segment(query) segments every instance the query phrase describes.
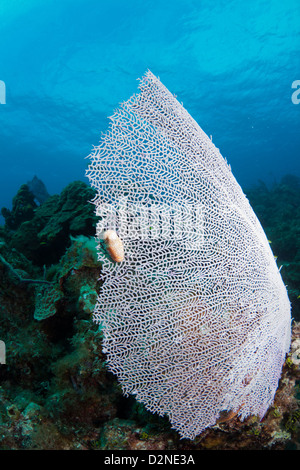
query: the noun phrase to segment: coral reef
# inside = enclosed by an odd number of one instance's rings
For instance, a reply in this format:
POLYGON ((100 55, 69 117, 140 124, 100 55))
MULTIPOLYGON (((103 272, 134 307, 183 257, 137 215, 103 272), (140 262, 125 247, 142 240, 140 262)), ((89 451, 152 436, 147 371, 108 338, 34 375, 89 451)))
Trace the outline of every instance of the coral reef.
POLYGON ((28 185, 23 184, 18 191, 16 195, 13 199, 12 206, 12 210, 5 208, 1 208, 1 213, 5 220, 6 226, 9 229, 14 230, 18 228, 22 223, 32 219, 34 215, 34 212, 37 206, 34 200, 34 195, 29 189, 28 185))
POLYGON ((286 285, 292 306, 292 316, 298 321, 300 321, 300 271, 299 267, 300 259, 300 179, 294 175, 287 175, 282 178, 280 182, 274 184, 269 188, 262 182, 257 186, 248 190, 247 193, 248 198, 264 228, 272 248, 274 254, 277 258, 277 263, 281 268, 281 274, 286 285))
POLYGON ((29 260, 40 266, 57 263, 70 242, 70 235, 77 235, 84 234, 90 236, 94 235, 95 216, 91 206, 86 203, 94 197, 94 191, 81 181, 71 183, 58 195, 49 196, 41 206, 36 206, 33 195, 29 190, 27 185, 23 185, 20 189, 14 200, 12 211, 2 208, 2 214, 5 218, 5 229, 6 241, 10 249, 14 248, 25 255, 29 260))
MULTIPOLYGON (((95 230, 93 217, 87 222, 87 214, 91 214, 90 193, 84 184, 80 185, 86 193, 77 205, 78 192, 72 191, 70 207, 79 207, 84 216, 81 233, 73 233, 68 223, 60 248, 61 256, 42 264, 34 261, 39 257, 32 247, 30 252, 19 250, 11 245, 10 238, 14 230, 10 227, 0 227, 0 339, 6 343, 6 365, 0 365, 0 449, 30 449, 155 450, 250 449, 300 449, 300 379, 299 372, 300 350, 300 324, 294 320, 291 351, 286 360, 274 402, 261 422, 257 416, 252 416, 241 422, 238 416, 226 415, 213 427, 205 431, 193 441, 180 438, 177 432, 171 429, 168 419, 149 412, 133 398, 124 397, 114 376, 107 370, 106 357, 101 351, 102 331, 91 319, 97 295, 102 287, 98 272, 102 270, 97 257, 95 241, 89 234, 95 230), (28 279, 47 283, 34 282, 22 283, 19 279, 28 279)), ((263 200, 257 197, 252 203, 257 213, 264 207, 268 208, 263 192, 263 200)), ((61 220, 61 214, 53 210, 47 221, 53 227, 60 225, 50 218, 61 220)), ((277 205, 278 187, 273 187, 269 204, 277 205)), ((34 210, 48 212, 47 205, 52 196, 34 210)), ((299 262, 295 255, 288 260, 295 264, 295 272, 299 272, 299 262)), ((278 227, 285 222, 285 214, 279 215, 276 221, 278 227)), ((295 227, 299 224, 294 213, 289 223, 295 227)), ((278 243, 274 230, 272 244, 278 243)), ((257 191, 249 192, 249 198, 254 197, 257 191)), ((281 270, 285 282, 286 269, 281 270)), ((61 195, 56 195, 55 200, 60 201, 61 195)), ((294 289, 299 289, 299 284, 295 282, 294 289)), ((41 250, 38 243, 35 250, 41 250)), ((267 231, 272 229, 271 222, 267 231)), ((46 242, 51 246, 51 239, 46 242)))
POLYGON ((50 196, 44 183, 35 175, 31 181, 27 182, 27 187, 28 185, 29 190, 34 196, 35 200, 40 204, 44 203, 50 196))

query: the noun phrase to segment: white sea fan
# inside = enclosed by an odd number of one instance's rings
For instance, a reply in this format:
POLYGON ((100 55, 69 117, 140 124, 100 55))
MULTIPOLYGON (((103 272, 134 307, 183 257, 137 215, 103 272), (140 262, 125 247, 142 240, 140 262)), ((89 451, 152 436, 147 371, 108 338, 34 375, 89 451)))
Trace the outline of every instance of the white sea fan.
POLYGON ((226 162, 208 137, 177 100, 149 70, 140 82, 140 93, 121 104, 112 117, 109 128, 91 154, 87 175, 98 193, 94 201, 100 219, 96 234, 101 241, 103 230, 115 230, 123 241, 125 258, 121 263, 114 262, 101 251, 99 256, 103 263, 102 276, 104 281, 94 313, 94 319, 103 326, 103 347, 110 370, 117 375, 125 395, 132 394, 151 411, 168 416, 173 426, 183 438, 192 439, 206 428, 215 424, 222 411, 238 412, 241 419, 253 414, 263 417, 273 400, 291 338, 290 303, 273 255, 261 225, 226 162))

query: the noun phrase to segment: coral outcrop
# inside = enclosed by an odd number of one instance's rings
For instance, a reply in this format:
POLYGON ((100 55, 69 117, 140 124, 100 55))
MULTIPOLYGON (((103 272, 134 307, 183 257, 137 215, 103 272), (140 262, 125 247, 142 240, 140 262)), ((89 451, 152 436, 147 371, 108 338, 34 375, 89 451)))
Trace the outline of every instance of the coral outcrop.
POLYGON ((78 235, 82 234, 90 236, 94 235, 95 216, 91 207, 87 202, 94 197, 94 191, 81 181, 76 181, 69 184, 60 194, 48 197, 44 203, 37 207, 34 201, 34 196, 29 190, 27 184, 21 187, 14 201, 12 211, 2 208, 2 213, 5 218, 6 239, 10 249, 14 248, 23 254, 37 265, 51 264, 57 262, 70 244, 70 235, 78 235))

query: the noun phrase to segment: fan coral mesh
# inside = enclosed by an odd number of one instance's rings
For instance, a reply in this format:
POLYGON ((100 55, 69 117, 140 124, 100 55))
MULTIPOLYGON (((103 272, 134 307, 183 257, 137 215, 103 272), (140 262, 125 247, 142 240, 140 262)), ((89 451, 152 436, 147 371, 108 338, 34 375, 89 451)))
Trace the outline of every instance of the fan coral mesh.
POLYGON ((168 416, 173 426, 183 438, 192 439, 206 428, 215 424, 222 411, 237 411, 241 419, 253 414, 263 417, 273 400, 291 337, 290 303, 273 255, 263 230, 249 203, 220 152, 180 103, 149 70, 140 82, 140 93, 121 104, 112 117, 109 128, 91 154, 87 175, 97 192, 94 202, 99 220, 97 232, 101 248, 103 230, 116 230, 124 243, 125 260, 116 264, 100 250, 99 256, 103 263, 102 276, 104 282, 94 312, 94 319, 103 326, 103 347, 110 370, 117 375, 125 395, 132 394, 151 411, 168 416))

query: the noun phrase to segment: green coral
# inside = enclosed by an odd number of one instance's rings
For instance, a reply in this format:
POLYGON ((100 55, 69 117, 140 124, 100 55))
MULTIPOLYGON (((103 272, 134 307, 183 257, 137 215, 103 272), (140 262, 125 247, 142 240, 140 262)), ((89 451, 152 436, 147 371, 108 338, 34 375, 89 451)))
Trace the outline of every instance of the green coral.
POLYGON ((299 427, 300 425, 300 408, 299 408, 288 415, 288 417, 285 423, 285 428, 288 432, 295 433, 299 427))
POLYGON ((281 415, 281 413, 278 407, 276 406, 274 406, 272 410, 272 414, 275 418, 279 418, 281 415))
POLYGON ((95 231, 96 218, 94 212, 94 207, 90 202, 94 196, 94 191, 82 181, 76 181, 71 183, 64 189, 60 195, 55 195, 51 196, 42 204, 34 209, 34 214, 24 220, 19 218, 17 224, 7 224, 7 231, 14 229, 7 237, 10 248, 15 248, 36 264, 40 266, 45 264, 48 265, 58 262, 60 257, 64 254, 65 250, 70 244, 70 236, 83 235, 90 236, 94 235, 95 231))
POLYGON ((46 285, 37 285, 35 293, 35 301, 34 320, 43 320, 52 316, 56 313, 56 307, 58 302, 63 298, 63 294, 58 288, 58 286, 46 285))
POLYGON ((30 220, 34 217, 35 210, 38 207, 34 200, 34 196, 26 184, 23 184, 18 191, 16 195, 13 199, 12 210, 5 208, 0 209, 3 217, 4 217, 6 226, 8 229, 13 230, 17 229, 23 222, 30 220))

